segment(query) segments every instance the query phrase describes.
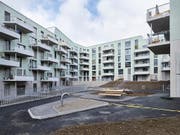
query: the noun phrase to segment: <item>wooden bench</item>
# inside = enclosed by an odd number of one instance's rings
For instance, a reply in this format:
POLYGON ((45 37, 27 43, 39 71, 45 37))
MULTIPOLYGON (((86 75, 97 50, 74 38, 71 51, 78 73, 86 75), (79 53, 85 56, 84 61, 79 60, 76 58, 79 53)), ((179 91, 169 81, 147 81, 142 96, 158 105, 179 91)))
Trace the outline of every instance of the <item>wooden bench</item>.
POLYGON ((119 97, 123 95, 124 94, 124 90, 111 90, 107 89, 109 90, 101 90, 98 94, 98 95, 103 96, 110 96, 119 97))

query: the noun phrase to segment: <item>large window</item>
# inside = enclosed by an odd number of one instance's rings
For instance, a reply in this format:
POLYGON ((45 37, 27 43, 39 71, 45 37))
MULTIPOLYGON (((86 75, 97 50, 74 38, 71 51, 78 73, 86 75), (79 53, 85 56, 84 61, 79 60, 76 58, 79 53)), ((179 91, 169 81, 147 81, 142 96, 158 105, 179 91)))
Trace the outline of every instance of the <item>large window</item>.
POLYGON ((126 41, 125 44, 125 48, 131 48, 131 42, 130 41, 126 41))
POLYGON ((119 75, 122 75, 123 73, 123 69, 119 69, 118 72, 119 75))

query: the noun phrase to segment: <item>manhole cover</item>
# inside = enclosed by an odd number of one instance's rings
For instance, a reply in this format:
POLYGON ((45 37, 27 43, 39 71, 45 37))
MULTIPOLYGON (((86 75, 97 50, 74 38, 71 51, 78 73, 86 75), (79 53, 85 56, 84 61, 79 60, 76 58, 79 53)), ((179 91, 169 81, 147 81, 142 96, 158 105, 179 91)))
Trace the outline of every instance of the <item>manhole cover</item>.
POLYGON ((107 114, 105 115, 112 113, 108 111, 99 111, 100 114, 107 114))

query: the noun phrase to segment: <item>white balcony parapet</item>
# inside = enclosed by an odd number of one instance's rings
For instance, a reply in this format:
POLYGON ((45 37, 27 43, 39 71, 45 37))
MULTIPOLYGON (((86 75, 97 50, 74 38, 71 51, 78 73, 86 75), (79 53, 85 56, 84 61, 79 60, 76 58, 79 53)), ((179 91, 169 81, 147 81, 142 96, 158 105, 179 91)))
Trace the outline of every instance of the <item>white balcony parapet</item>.
POLYGON ((109 59, 107 60, 103 60, 103 63, 114 63, 114 59, 109 59))
POLYGON ((14 31, 7 28, 1 25, 0 26, 0 37, 5 39, 12 40, 19 39, 20 37, 20 35, 14 31))
POLYGON ((150 63, 135 63, 134 66, 134 67, 138 68, 136 67, 149 67, 150 65, 150 63))
POLYGON ((38 47, 39 49, 40 50, 50 51, 51 49, 51 47, 45 44, 41 43, 36 43, 38 44, 33 44, 32 47, 37 49, 38 47))
POLYGON ((165 66, 167 67, 162 67, 161 71, 165 71, 163 72, 167 71, 170 71, 170 66, 165 66))
POLYGON ((63 48, 59 46, 54 50, 61 53, 66 54, 69 52, 63 48))
POLYGON ((63 70, 66 70, 68 68, 66 66, 61 64, 62 65, 57 65, 56 64, 55 69, 63 70))
POLYGON ((50 67, 39 65, 35 66, 37 65, 34 65, 29 67, 31 68, 29 69, 33 70, 46 71, 50 71, 52 69, 50 67))
POLYGON ((146 71, 140 70, 139 71, 135 71, 134 74, 135 75, 149 75, 150 73, 150 71, 146 71))
POLYGON ((20 65, 21 64, 17 61, 11 59, 1 58, 0 59, 0 66, 14 67, 19 67, 20 65))
POLYGON ((58 41, 55 39, 49 36, 45 36, 41 38, 41 42, 44 43, 46 43, 48 45, 58 45, 58 41))
POLYGON ((136 56, 135 55, 134 60, 141 60, 146 59, 150 59, 150 55, 138 55, 140 56, 136 56))
POLYGON ((60 60, 61 63, 66 63, 70 64, 71 62, 69 59, 65 58, 61 59, 60 60))
POLYGON ((81 63, 80 61, 80 65, 89 65, 89 62, 82 61, 81 63))
POLYGON ((82 59, 89 60, 89 56, 80 55, 80 59, 82 59))
POLYGON ((41 82, 55 82, 59 81, 59 78, 57 77, 42 77, 41 80, 41 82))
POLYGON ((89 68, 87 67, 81 67, 80 70, 83 71, 89 71, 89 68))
POLYGON ((114 65, 110 65, 108 66, 103 66, 103 69, 114 69, 114 65))
POLYGON ((12 16, 10 21, 4 21, 4 25, 6 25, 6 26, 14 28, 15 26, 19 29, 25 33, 29 33, 33 32, 33 27, 29 24, 28 24, 25 22, 15 17, 13 19, 12 16))
POLYGON ((58 63, 59 61, 59 60, 49 56, 45 56, 41 58, 41 61, 45 62, 58 63))
POLYGON ((112 72, 105 72, 101 75, 104 76, 114 76, 114 73, 112 72))
POLYGON ((67 43, 63 42, 59 42, 59 45, 64 48, 69 49, 70 49, 69 45, 67 43))
POLYGON ((138 53, 142 53, 149 52, 151 51, 147 48, 142 48, 140 49, 135 49, 134 53, 137 54, 138 53))

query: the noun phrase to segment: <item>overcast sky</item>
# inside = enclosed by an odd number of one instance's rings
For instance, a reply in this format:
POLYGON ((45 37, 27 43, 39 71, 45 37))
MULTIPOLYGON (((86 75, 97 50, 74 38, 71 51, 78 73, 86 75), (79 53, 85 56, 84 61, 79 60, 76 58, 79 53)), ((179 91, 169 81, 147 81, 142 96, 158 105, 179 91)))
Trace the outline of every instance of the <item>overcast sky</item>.
POLYGON ((0 0, 14 8, 26 16, 32 19, 43 26, 46 27, 56 26, 71 39, 75 42, 86 46, 119 39, 139 35, 146 35, 150 30, 146 22, 146 9, 153 7, 157 4, 161 4, 169 2, 169 0, 0 0))

